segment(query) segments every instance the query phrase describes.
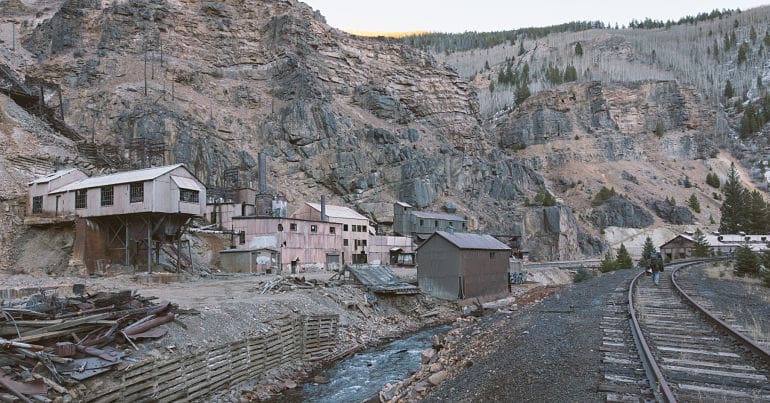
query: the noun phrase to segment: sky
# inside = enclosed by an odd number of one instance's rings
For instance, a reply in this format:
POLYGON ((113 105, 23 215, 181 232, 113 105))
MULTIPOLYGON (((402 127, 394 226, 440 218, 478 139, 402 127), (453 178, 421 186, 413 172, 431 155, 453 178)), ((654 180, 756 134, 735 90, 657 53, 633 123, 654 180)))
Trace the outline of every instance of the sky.
POLYGON ((647 0, 641 1, 613 0, 530 0, 526 1, 506 0, 302 0, 325 16, 328 24, 338 29, 374 32, 396 32, 427 31, 440 32, 495 31, 552 25, 572 21, 600 20, 606 23, 626 25, 633 19, 641 20, 647 17, 658 20, 677 19, 681 17, 715 9, 746 9, 770 3, 770 0, 759 1, 755 0, 647 0))

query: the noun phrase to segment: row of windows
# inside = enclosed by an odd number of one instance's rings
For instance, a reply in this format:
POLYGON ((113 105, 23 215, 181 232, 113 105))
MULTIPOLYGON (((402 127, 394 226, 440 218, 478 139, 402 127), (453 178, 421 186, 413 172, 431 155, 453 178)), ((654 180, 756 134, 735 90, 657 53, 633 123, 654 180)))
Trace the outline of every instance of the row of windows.
POLYGON ((343 224, 343 231, 349 231, 349 227, 352 232, 366 232, 366 225, 353 225, 343 224))
MULTIPOLYGON (((424 226, 425 225, 425 221, 422 219, 421 218, 419 222, 420 226, 424 226)), ((439 220, 434 220, 434 226, 437 227, 439 226, 439 220)), ((466 223, 463 222, 462 224, 462 228, 465 229, 466 227, 466 223)), ((453 227, 453 225, 451 222, 450 225, 451 223, 453 227)))
MULTIPOLYGON (((129 183, 129 199, 130 203, 144 202, 144 182, 129 183)), ((114 205, 114 186, 105 186, 100 188, 101 206, 106 207, 114 205)), ((195 203, 199 203, 199 191, 184 189, 180 189, 180 201, 184 202, 195 203)), ((88 189, 75 190, 75 209, 83 209, 87 208, 87 193, 88 189)), ((40 203, 39 211, 35 211, 35 198, 33 198, 33 213, 38 212, 42 212, 42 197, 40 197, 39 205, 40 203)))
MULTIPOLYGON (((297 223, 290 223, 289 226, 289 230, 295 233, 298 229, 297 223)), ((310 229, 311 233, 317 233, 318 231, 318 226, 315 224, 311 224, 310 229)), ((329 233, 331 234, 335 234, 336 232, 336 228, 334 227, 329 227, 329 233)), ((279 223, 277 227, 278 231, 281 232, 284 230, 283 224, 279 223)))

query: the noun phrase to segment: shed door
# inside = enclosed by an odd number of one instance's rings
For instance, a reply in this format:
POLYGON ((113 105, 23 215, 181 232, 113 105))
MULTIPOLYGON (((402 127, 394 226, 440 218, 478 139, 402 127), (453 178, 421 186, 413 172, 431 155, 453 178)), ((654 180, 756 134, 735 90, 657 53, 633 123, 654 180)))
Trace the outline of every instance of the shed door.
POLYGON ((339 269, 340 261, 340 256, 337 254, 327 254, 326 257, 326 268, 329 270, 337 270, 339 269))

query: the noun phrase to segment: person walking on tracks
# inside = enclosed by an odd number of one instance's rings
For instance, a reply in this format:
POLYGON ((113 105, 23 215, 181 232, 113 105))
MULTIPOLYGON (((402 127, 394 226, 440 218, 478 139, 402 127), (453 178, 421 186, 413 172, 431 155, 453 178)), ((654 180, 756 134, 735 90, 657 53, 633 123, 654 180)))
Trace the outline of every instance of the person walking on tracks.
POLYGON ((654 285, 657 286, 659 285, 660 273, 664 271, 664 267, 663 263, 662 258, 659 252, 655 251, 651 253, 650 257, 647 262, 647 271, 652 273, 652 277, 654 285))

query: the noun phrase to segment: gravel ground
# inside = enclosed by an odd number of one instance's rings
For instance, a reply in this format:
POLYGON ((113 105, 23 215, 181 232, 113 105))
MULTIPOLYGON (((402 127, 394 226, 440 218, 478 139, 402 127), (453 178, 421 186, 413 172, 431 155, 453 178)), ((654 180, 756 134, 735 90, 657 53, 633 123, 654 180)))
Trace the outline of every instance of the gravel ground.
POLYGON ((682 285, 694 291, 693 297, 699 302, 705 302, 712 309, 721 313, 720 317, 732 324, 736 324, 743 328, 749 336, 760 342, 764 341, 766 345, 770 344, 770 289, 763 286, 758 279, 740 278, 733 276, 731 267, 717 266, 702 267, 680 270, 678 278, 682 285))
POLYGON ((538 303, 526 307, 512 314, 496 314, 484 318, 476 324, 464 328, 462 332, 485 342, 464 345, 451 354, 462 358, 465 367, 431 391, 425 400, 430 401, 527 401, 550 402, 581 401, 604 401, 605 395, 595 390, 602 379, 601 353, 599 349, 603 336, 600 324, 607 295, 627 281, 636 271, 624 270, 607 274, 561 289, 538 303))

